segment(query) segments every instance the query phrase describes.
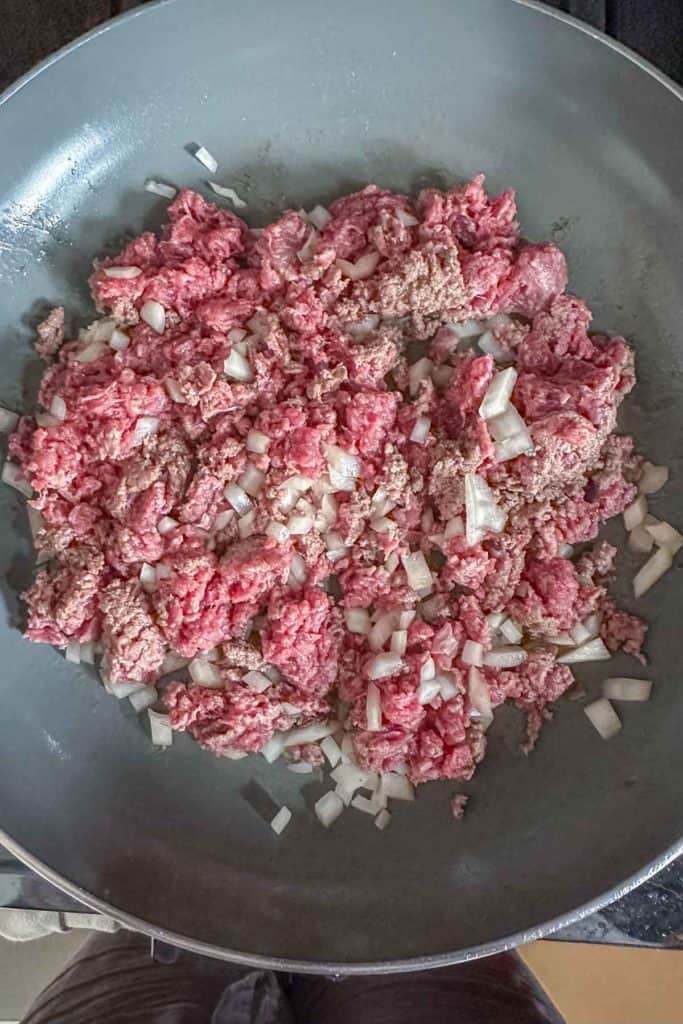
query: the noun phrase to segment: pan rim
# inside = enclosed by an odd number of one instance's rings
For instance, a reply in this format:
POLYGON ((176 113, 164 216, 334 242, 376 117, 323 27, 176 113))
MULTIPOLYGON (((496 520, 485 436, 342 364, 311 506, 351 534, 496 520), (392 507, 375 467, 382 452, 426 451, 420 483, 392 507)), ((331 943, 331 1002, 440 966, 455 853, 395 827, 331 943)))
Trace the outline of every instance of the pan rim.
MULTIPOLYGON (((663 852, 636 872, 593 899, 548 921, 486 943, 463 949, 411 958, 351 962, 299 960, 238 951, 188 937, 145 921, 100 899, 48 866, 0 827, 0 843, 13 855, 41 877, 88 908, 109 916, 133 930, 194 953, 251 967, 289 972, 335 975, 388 974, 437 968, 494 955, 547 936, 579 921, 632 891, 667 866, 683 853, 683 835, 663 852)), ((142 7, 123 13, 94 28, 48 56, 7 87, 0 95, 0 110, 36 77, 95 38, 114 29, 121 23, 153 14, 157 9, 179 3, 184 0, 154 0, 142 7)), ((514 3, 565 24, 604 45, 634 64, 683 103, 683 88, 649 61, 599 30, 563 12, 549 8, 536 0, 513 0, 514 3)))

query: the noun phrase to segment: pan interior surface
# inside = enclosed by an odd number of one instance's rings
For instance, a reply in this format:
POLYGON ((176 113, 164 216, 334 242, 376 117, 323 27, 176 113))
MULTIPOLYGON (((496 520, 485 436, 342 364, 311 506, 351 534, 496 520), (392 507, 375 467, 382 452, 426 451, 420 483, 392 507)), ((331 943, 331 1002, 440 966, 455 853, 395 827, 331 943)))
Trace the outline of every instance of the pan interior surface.
MULTIPOLYGON (((672 483, 651 503, 654 514, 681 526, 683 251, 680 169, 683 165, 683 105, 677 92, 604 41, 529 6, 498 0, 381 0, 333 5, 301 0, 225 4, 217 0, 171 0, 118 21, 45 66, 0 105, 3 160, 0 166, 0 403, 29 411, 39 370, 30 346, 31 326, 47 304, 64 304, 72 317, 92 314, 85 285, 93 256, 163 219, 164 203, 141 190, 147 176, 203 189, 205 173, 184 147, 201 142, 219 159, 220 179, 247 198, 249 223, 262 226, 285 207, 309 206, 370 182, 410 192, 486 172, 490 190, 516 186, 523 232, 531 239, 553 239, 569 256, 571 290, 588 300, 599 328, 626 335, 635 346, 639 381, 620 422, 651 460, 671 466, 672 483)), ((229 957, 295 963, 309 967, 394 968, 416 958, 457 959, 537 929, 621 884, 681 840, 683 750, 680 742, 683 575, 676 567, 637 607, 650 623, 648 676, 656 683, 652 701, 622 708, 623 733, 606 744, 588 724, 580 704, 563 699, 532 757, 521 756, 522 716, 506 708, 490 732, 489 755, 466 790, 472 796, 464 822, 451 820, 447 798, 463 786, 425 785, 414 804, 396 804, 390 829, 381 833, 365 815, 349 811, 327 832, 311 812, 324 787, 254 757, 236 763, 217 760, 180 735, 169 752, 157 753, 131 709, 107 696, 87 668, 69 665, 57 651, 22 640, 19 592, 31 579, 30 541, 21 498, 3 487, 0 547, 5 613, 0 624, 2 715, 0 719, 0 828, 58 875, 117 912, 229 957), (293 821, 281 838, 264 821, 264 795, 293 809, 293 821)), ((637 562, 623 549, 616 592, 626 608, 636 610, 628 590, 637 562)), ((608 674, 640 675, 642 666, 619 656, 608 674)), ((577 673, 596 696, 603 669, 577 673)), ((612 523, 607 535, 624 547, 621 525, 612 523)))

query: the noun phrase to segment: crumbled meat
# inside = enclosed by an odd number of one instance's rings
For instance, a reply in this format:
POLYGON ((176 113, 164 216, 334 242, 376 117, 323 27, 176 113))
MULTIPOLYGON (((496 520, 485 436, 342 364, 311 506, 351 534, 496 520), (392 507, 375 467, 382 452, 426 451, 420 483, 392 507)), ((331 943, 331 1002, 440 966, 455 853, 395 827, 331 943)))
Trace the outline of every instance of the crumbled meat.
POLYGON ((451 811, 453 819, 457 821, 462 820, 465 814, 466 806, 469 800, 468 796, 464 794, 456 794, 451 799, 451 811))
POLYGON ((64 340, 64 307, 55 307, 49 314, 36 328, 37 338, 35 348, 39 355, 48 363, 59 350, 64 340))
POLYGON ((165 652, 165 643, 161 632, 155 624, 151 615, 147 598, 137 581, 115 579, 106 586, 99 596, 99 607, 102 618, 102 638, 104 646, 103 668, 113 682, 137 681, 150 682, 158 677, 165 652))

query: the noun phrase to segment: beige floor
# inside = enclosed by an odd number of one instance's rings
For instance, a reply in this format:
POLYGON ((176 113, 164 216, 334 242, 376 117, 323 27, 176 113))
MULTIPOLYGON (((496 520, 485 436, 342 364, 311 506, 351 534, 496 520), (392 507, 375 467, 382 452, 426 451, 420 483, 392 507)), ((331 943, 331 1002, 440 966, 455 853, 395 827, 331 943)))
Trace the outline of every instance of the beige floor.
POLYGON ((519 951, 566 1018, 568 1024, 683 1024, 683 950, 654 950, 543 941, 530 944, 519 951))

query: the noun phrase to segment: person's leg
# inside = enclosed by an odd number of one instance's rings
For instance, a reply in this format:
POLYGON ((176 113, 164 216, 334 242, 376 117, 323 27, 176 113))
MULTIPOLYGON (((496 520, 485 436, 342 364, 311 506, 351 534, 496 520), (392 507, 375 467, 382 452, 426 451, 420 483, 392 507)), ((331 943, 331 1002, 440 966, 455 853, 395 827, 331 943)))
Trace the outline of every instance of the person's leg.
POLYGON ((450 1024, 564 1024, 563 1019, 516 953, 508 953, 450 967, 404 974, 353 977, 336 981, 317 977, 293 976, 289 992, 291 1004, 298 1024, 450 1024))

